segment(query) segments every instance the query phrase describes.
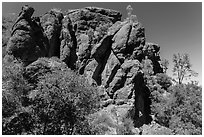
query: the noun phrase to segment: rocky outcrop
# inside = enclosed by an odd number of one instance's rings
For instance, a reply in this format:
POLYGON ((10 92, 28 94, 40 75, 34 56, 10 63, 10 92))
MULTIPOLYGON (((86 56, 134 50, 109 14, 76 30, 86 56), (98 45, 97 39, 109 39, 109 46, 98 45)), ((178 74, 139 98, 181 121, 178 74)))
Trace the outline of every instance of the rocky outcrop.
POLYGON ((31 17, 34 11, 34 9, 33 8, 26 5, 26 6, 23 7, 21 12, 18 17, 12 28, 12 31, 11 36, 7 44, 7 46, 6 53, 7 51, 7 56, 12 56, 16 59, 20 60, 26 65, 36 60, 40 57, 46 56, 47 54, 47 47, 48 45, 46 37, 43 35, 43 31, 39 23, 39 18, 35 17, 33 18, 31 17))
MULTIPOLYGON (((91 54, 92 49, 96 47, 94 46, 101 45, 98 43, 101 43, 101 39, 106 39, 105 42, 106 40, 111 38, 104 38, 108 29, 111 25, 117 21, 121 20, 121 16, 122 16, 120 12, 108 9, 101 8, 95 7, 85 7, 87 8, 80 9, 70 10, 65 13, 65 17, 63 20, 63 25, 66 29, 67 19, 65 18, 69 18, 77 30, 75 28, 75 35, 77 42, 77 48, 76 46, 77 52, 77 58, 76 66, 78 67, 80 75, 81 74, 83 74, 86 66, 89 61, 91 54)), ((100 68, 99 66, 95 72, 99 71, 100 73, 101 67, 103 68, 105 63, 99 63, 100 68)), ((71 38, 67 43, 71 43, 69 41, 73 41, 71 38)), ((95 78, 98 83, 100 83, 97 79, 97 77, 95 78)), ((62 43, 61 48, 63 44, 63 40, 62 39, 62 43)), ((97 75, 97 74, 98 73, 94 74, 97 75)), ((69 52, 72 53, 74 52, 69 52)))
POLYGON ((77 45, 77 41, 75 33, 77 28, 76 29, 77 25, 73 26, 71 19, 70 20, 69 16, 67 16, 63 19, 62 24, 62 28, 60 38, 61 43, 60 46, 60 59, 67 64, 69 68, 74 69, 75 69, 76 65, 77 57, 76 53, 77 45))
POLYGON ((121 22, 119 21, 112 25, 109 29, 106 36, 97 44, 93 48, 91 52, 91 58, 93 58, 88 64, 85 68, 85 74, 89 80, 91 84, 95 84, 99 86, 108 94, 109 98, 108 100, 104 101, 105 110, 109 105, 113 105, 116 109, 122 105, 132 106, 130 110, 134 110, 134 117, 131 117, 135 127, 139 127, 144 124, 148 124, 151 120, 150 113, 151 113, 150 108, 151 101, 150 100, 150 92, 144 80, 144 64, 147 66, 146 62, 151 62, 152 68, 153 73, 147 73, 150 75, 158 73, 162 71, 158 61, 160 60, 159 55, 159 47, 157 44, 149 43, 145 42, 145 33, 144 28, 141 23, 135 20, 131 21, 125 20, 127 21, 121 22))
POLYGON ((59 57, 60 55, 60 38, 59 40, 62 24, 61 22, 63 18, 63 15, 61 11, 57 9, 53 9, 43 15, 40 19, 40 22, 44 31, 44 32, 47 37, 49 42, 48 51, 48 57, 56 56, 59 57))
POLYGON ((95 7, 85 7, 87 8, 77 9, 67 11, 66 15, 69 15, 73 22, 74 22, 79 25, 78 26, 79 31, 82 31, 89 30, 91 27, 94 31, 99 25, 100 24, 116 23, 114 22, 121 20, 121 16, 122 16, 120 12, 108 9, 101 8, 95 7))
MULTIPOLYGON (((144 77, 146 75, 153 75, 162 72, 159 62, 160 60, 159 53, 160 47, 156 44, 146 42, 145 34, 145 30, 141 23, 134 19, 135 15, 121 22, 121 14, 117 11, 95 7, 85 7, 87 8, 70 10, 63 15, 61 11, 54 9, 44 14, 40 19, 31 20, 32 10, 28 10, 29 14, 25 16, 19 17, 14 28, 14 32, 8 44, 8 54, 34 62, 26 67, 26 76, 30 78, 31 83, 35 83, 39 75, 50 72, 53 68, 57 68, 61 71, 65 71, 69 68, 76 71, 87 78, 90 85, 97 86, 103 96, 101 104, 101 110, 94 115, 101 117, 107 114, 110 123, 109 124, 101 122, 101 124, 107 128, 107 132, 103 134, 119 134, 120 129, 125 123, 125 119, 128 119, 134 125, 128 129, 134 132, 134 127, 140 127, 151 122, 150 111, 150 107, 151 103, 150 98, 150 92, 145 82, 144 77), (37 59, 42 56, 46 56, 51 57, 55 56, 60 58, 56 60, 45 58, 37 59), (17 27, 19 23, 21 27, 17 27), (42 29, 40 26, 42 23, 42 29), (36 32, 33 30, 39 30, 36 32)), ((26 14, 25 10, 22 14, 26 14)))

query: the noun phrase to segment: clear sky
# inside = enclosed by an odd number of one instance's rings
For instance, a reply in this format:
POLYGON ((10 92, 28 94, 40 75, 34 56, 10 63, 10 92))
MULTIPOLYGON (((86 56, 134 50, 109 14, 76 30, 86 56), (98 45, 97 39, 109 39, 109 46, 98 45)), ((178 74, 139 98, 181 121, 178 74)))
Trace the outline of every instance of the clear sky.
POLYGON ((161 58, 169 59, 170 65, 167 73, 172 77, 172 69, 173 65, 172 61, 172 57, 174 53, 188 53, 190 56, 190 61, 192 65, 192 69, 199 73, 198 77, 193 79, 198 80, 201 85, 202 81, 202 3, 194 3, 190 2, 186 3, 182 2, 183 3, 171 3, 165 2, 161 3, 157 2, 144 2, 146 3, 138 2, 95 2, 97 3, 89 2, 66 2, 68 3, 62 2, 48 3, 40 2, 30 3, 32 2, 19 3, 21 2, 16 3, 12 2, 7 3, 3 2, 2 5, 2 16, 7 15, 11 13, 19 13, 23 5, 27 4, 34 7, 35 11, 34 16, 38 16, 41 15, 52 8, 59 8, 64 11, 68 9, 82 8, 88 6, 94 6, 113 9, 120 11, 122 13, 123 17, 127 17, 126 9, 127 5, 131 5, 133 9, 133 14, 137 15, 138 19, 143 25, 145 27, 146 37, 146 42, 153 42, 159 44, 161 48, 161 58))

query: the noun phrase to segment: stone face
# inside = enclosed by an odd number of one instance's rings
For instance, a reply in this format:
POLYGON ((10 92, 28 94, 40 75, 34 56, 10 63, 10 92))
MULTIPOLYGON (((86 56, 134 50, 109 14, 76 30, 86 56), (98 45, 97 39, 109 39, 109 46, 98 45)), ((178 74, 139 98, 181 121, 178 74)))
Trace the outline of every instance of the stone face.
POLYGON ((131 27, 131 24, 127 23, 129 24, 126 24, 123 26, 122 27, 114 36, 113 39, 114 42, 112 46, 113 51, 117 54, 118 53, 124 53, 124 52, 126 48, 126 44, 128 40, 132 25, 131 27))
MULTIPOLYGON (((121 15, 122 14, 117 11, 102 8, 94 7, 86 7, 86 8, 71 10, 67 11, 64 15, 63 23, 63 27, 66 28, 66 23, 69 22, 65 19, 68 18, 73 22, 72 26, 76 26, 75 35, 77 43, 76 47, 77 57, 77 66, 79 69, 79 73, 83 75, 84 71, 89 59, 93 57, 98 59, 95 55, 98 56, 103 53, 107 51, 107 47, 110 47, 111 43, 111 41, 110 37, 105 36, 108 29, 113 23, 120 20, 121 19, 121 15), (99 51, 103 51, 100 54, 99 51), (94 55, 94 56, 90 57, 90 55, 94 55), (94 53, 97 52, 96 54, 94 53)), ((103 70, 105 61, 101 61, 97 60, 99 65, 96 70, 93 77, 95 78, 98 84, 100 84, 100 75, 101 71, 103 70)), ((69 47, 67 46, 63 46, 65 42, 62 39, 61 43, 62 41, 61 49, 64 50, 62 47, 69 47)), ((108 55, 103 55, 102 58, 108 58, 108 55)), ((69 39, 67 43, 71 43, 69 42, 73 39, 69 39)), ((73 53, 70 50, 70 54, 73 53)), ((68 49, 70 48, 65 48, 65 50, 68 49)), ((67 50, 68 52, 69 54, 69 50, 67 50)), ((62 53, 64 53, 64 51, 61 52, 62 53)), ((65 58, 69 58, 68 56, 65 58)), ((110 51, 106 52, 109 53, 110 51)), ((64 39, 66 38, 61 38, 64 39)))
POLYGON ((32 10, 30 11, 29 9, 33 9, 31 7, 27 7, 28 9, 28 12, 24 13, 26 11, 22 11, 22 12, 17 19, 14 25, 13 24, 12 35, 7 44, 7 50, 6 48, 7 54, 7 55, 11 55, 15 58, 19 59, 26 65, 36 60, 40 57, 46 56, 47 54, 47 44, 46 37, 44 37, 43 32, 40 25, 37 24, 36 20, 32 19, 31 17, 34 10, 32 10))
POLYGON ((144 28, 141 23, 137 22, 138 23, 133 23, 131 31, 129 37, 127 44, 128 45, 127 47, 127 51, 132 54, 131 52, 136 48, 140 46, 140 45, 144 45, 145 43, 145 35, 144 28))
POLYGON ((48 56, 50 57, 55 56, 59 57, 60 55, 60 41, 59 39, 62 25, 61 22, 63 18, 63 15, 61 11, 56 9, 53 9, 43 15, 40 19, 40 22, 42 25, 44 32, 48 39, 49 43, 48 52, 48 56))
POLYGON ((60 38, 61 43, 60 48, 60 59, 66 63, 71 69, 75 69, 76 67, 77 56, 76 52, 77 46, 77 41, 75 33, 76 31, 76 26, 73 26, 71 19, 67 16, 62 20, 62 28, 60 38))
POLYGON ((121 16, 123 15, 119 12, 114 10, 101 8, 97 7, 86 7, 85 9, 89 10, 91 12, 99 13, 103 15, 105 15, 109 17, 112 17, 112 21, 113 23, 119 20, 121 20, 121 16))
POLYGON ((87 8, 71 10, 67 12, 67 15, 69 15, 73 22, 77 23, 78 25, 78 29, 81 30, 85 30, 90 28, 88 28, 89 26, 94 29, 95 29, 95 27, 99 25, 100 22, 109 23, 115 23, 117 21, 121 20, 121 16, 122 16, 120 12, 108 9, 101 8, 95 7, 85 7, 87 8))

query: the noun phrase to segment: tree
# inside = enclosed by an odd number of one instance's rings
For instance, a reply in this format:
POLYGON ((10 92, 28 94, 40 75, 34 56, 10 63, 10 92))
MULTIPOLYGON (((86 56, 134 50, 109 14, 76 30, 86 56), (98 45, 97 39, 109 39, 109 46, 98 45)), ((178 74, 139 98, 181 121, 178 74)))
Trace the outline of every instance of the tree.
POLYGON ((178 83, 181 84, 182 84, 182 82, 185 76, 186 77, 197 76, 197 73, 195 72, 191 69, 192 65, 190 63, 189 55, 187 53, 183 54, 178 53, 177 56, 175 53, 173 56, 173 61, 174 65, 173 70, 174 75, 176 75, 178 80, 178 83))

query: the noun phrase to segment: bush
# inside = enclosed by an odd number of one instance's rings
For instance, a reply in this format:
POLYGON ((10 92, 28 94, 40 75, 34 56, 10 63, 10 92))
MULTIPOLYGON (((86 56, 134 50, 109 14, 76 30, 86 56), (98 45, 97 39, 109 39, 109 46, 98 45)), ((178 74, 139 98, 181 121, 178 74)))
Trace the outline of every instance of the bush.
POLYGON ((68 71, 64 72, 59 71, 57 72, 53 72, 52 74, 48 74, 44 76, 39 83, 37 88, 37 92, 33 100, 33 108, 36 120, 38 120, 36 124, 40 124, 40 130, 35 134, 90 134, 89 129, 83 129, 82 125, 89 126, 86 119, 89 114, 93 113, 97 109, 97 105, 98 99, 96 90, 88 85, 84 78, 78 76, 74 73, 68 71))
POLYGON ((12 63, 8 64, 4 62, 3 61, 2 76, 2 126, 2 133, 5 134, 22 134, 25 130, 25 132, 29 132, 31 127, 32 127, 32 120, 30 119, 30 115, 28 109, 25 108, 29 105, 28 99, 26 96, 29 90, 29 85, 27 81, 23 78, 23 71, 21 63, 12 63))
POLYGON ((189 134, 191 135, 202 134, 202 88, 197 85, 193 83, 189 83, 191 84, 183 85, 178 85, 174 87, 172 89, 171 88, 172 96, 169 101, 169 109, 171 116, 171 118, 169 122, 169 127, 177 134, 189 134))
POLYGON ((171 78, 165 74, 163 73, 157 73, 156 76, 156 80, 159 85, 161 85, 162 88, 166 90, 172 85, 171 78))
POLYGON ((167 90, 161 89, 152 91, 152 105, 151 109, 156 118, 156 121, 160 124, 169 128, 174 131, 175 134, 187 134, 189 135, 202 134, 202 98, 201 94, 202 92, 202 88, 198 86, 194 83, 190 83, 192 84, 182 85, 184 84, 173 86, 166 91, 167 90), (166 95, 168 96, 164 96, 164 93, 168 94, 166 95))
POLYGON ((89 114, 93 113, 98 110, 99 102, 98 94, 96 89, 88 85, 86 81, 83 77, 79 76, 75 73, 68 70, 64 71, 56 69, 49 73, 39 76, 36 87, 29 87, 33 84, 28 82, 23 76, 25 72, 22 66, 18 63, 9 64, 3 64, 3 78, 2 103, 2 122, 2 127, 3 134, 10 134, 14 135, 19 134, 83 134, 92 134, 90 125, 88 121, 89 114))

